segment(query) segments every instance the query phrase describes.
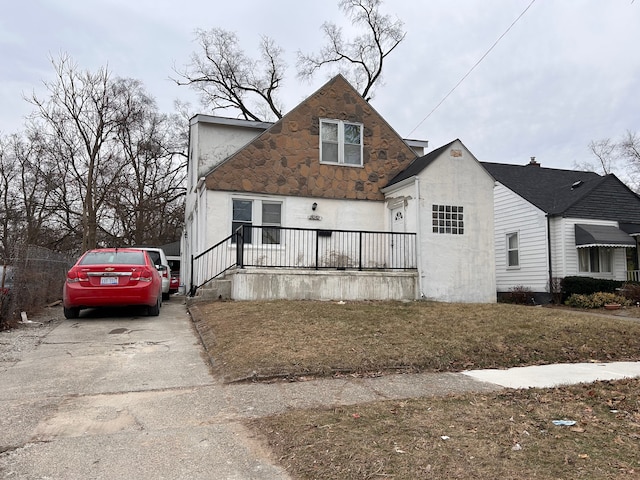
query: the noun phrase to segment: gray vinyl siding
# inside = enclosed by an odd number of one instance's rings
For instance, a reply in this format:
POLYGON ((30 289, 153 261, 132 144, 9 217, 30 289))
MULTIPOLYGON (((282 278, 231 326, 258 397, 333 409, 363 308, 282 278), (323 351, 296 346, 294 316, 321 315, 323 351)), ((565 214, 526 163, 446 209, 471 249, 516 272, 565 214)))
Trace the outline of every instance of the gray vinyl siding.
POLYGON ((548 266, 546 226, 546 217, 543 211, 534 206, 512 191, 498 183, 494 190, 495 208, 494 220, 495 224, 496 280, 498 292, 508 292, 511 288, 519 286, 527 287, 534 292, 547 292, 548 274, 548 266), (518 233, 519 247, 519 266, 515 268, 507 266, 507 236, 511 233, 518 233))

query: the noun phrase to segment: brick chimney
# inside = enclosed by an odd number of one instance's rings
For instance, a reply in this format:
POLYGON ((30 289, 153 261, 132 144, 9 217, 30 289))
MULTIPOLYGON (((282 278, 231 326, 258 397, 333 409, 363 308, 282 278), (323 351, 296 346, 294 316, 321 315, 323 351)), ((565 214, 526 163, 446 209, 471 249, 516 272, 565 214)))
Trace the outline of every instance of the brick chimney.
POLYGON ((535 156, 531 156, 533 157, 530 157, 530 161, 528 165, 530 166, 539 167, 541 166, 540 163, 537 162, 535 156))

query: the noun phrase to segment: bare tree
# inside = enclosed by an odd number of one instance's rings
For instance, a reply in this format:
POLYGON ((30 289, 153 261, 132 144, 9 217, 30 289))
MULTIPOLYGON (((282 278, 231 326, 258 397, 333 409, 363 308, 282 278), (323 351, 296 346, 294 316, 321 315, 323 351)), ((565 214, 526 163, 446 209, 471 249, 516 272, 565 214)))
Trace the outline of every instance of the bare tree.
POLYGON ((640 135, 631 131, 627 131, 618 141, 607 138, 590 142, 588 148, 597 161, 597 163, 587 161, 579 163, 576 161, 575 166, 582 169, 595 171, 595 172, 606 175, 611 173, 615 174, 625 183, 636 192, 640 192, 640 135))
POLYGON ((640 135, 631 131, 627 131, 618 145, 621 157, 626 162, 627 172, 631 184, 636 192, 640 191, 640 135))
POLYGON ((237 35, 221 28, 214 28, 208 31, 196 30, 196 36, 202 52, 192 54, 191 62, 182 72, 177 72, 182 80, 174 80, 180 85, 189 85, 199 93, 203 105, 210 108, 214 111, 231 109, 239 110, 243 119, 257 120, 282 117, 282 108, 276 96, 276 92, 281 85, 286 66, 282 59, 282 49, 267 37, 262 37, 259 60, 251 59, 240 47, 237 35))
POLYGON ((59 199, 63 203, 69 221, 73 221, 71 213, 79 209, 82 229, 82 250, 96 247, 100 220, 107 197, 119 180, 123 161, 116 148, 114 140, 118 128, 134 113, 126 101, 126 93, 130 85, 125 79, 112 79, 107 68, 101 68, 96 72, 80 71, 68 56, 62 56, 60 60, 52 62, 56 75, 55 82, 44 82, 50 96, 43 100, 34 95, 28 100, 37 107, 36 118, 40 119, 45 128, 44 134, 48 136, 49 153, 57 158, 59 164, 64 170, 59 173, 65 184, 61 186, 61 195, 59 199))
POLYGON ((0 186, 2 234, 2 252, 10 252, 10 246, 19 243, 49 247, 55 240, 55 235, 51 235, 50 211, 51 207, 51 176, 50 165, 47 161, 37 138, 27 137, 15 134, 0 140, 0 186))
MULTIPOLYGON (((599 162, 599 167, 594 169, 597 170, 606 175, 613 172, 612 171, 617 159, 617 144, 607 137, 606 139, 589 142, 589 149, 593 155, 599 162)), ((585 166, 590 166, 590 164, 585 164, 585 166)))
MULTIPOLYGON (((262 36, 258 60, 248 56, 240 46, 237 35, 221 28, 213 28, 207 31, 197 30, 195 35, 201 50, 192 54, 189 64, 181 71, 175 70, 179 77, 173 80, 180 85, 188 85, 199 93, 202 105, 214 111, 230 111, 238 113, 241 118, 258 121, 280 119, 283 114, 283 107, 277 95, 283 84, 287 64, 282 60, 283 50, 268 37, 262 36)), ((333 65, 348 79, 353 83, 367 101, 371 99, 374 86, 381 80, 384 60, 398 46, 405 36, 402 22, 380 13, 381 0, 340 0, 339 6, 354 26, 364 28, 365 32, 349 41, 344 39, 340 28, 333 23, 325 22, 322 27, 329 43, 317 54, 304 54, 298 51, 298 78, 309 79, 322 67, 333 65)))
POLYGON ((331 22, 325 22, 322 28, 327 39, 327 43, 318 54, 304 54, 298 51, 298 76, 303 79, 311 78, 316 71, 326 66, 335 65, 343 75, 355 85, 365 100, 369 101, 372 97, 374 85, 381 80, 384 60, 402 41, 406 34, 403 30, 403 23, 399 20, 393 21, 389 15, 384 15, 380 13, 381 0, 340 0, 339 5, 342 10, 350 19, 354 26, 365 28, 365 33, 357 36, 350 41, 344 39, 341 28, 331 22))
POLYGON ((116 223, 113 228, 114 233, 119 231, 120 239, 127 244, 160 244, 169 243, 179 237, 183 221, 183 201, 185 193, 184 185, 186 172, 186 148, 185 137, 179 132, 186 131, 187 127, 178 115, 170 116, 158 113, 155 103, 140 89, 129 89, 131 104, 138 104, 136 119, 122 124, 117 136, 126 162, 123 172, 123 182, 120 188, 113 192, 110 202, 116 223))

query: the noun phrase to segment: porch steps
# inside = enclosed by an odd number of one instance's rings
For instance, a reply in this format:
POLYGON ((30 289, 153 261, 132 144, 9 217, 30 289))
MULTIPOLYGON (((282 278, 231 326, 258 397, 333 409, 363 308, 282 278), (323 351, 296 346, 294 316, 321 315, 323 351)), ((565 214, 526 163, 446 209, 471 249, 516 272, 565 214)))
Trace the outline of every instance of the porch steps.
POLYGON ((193 303, 201 301, 224 300, 231 300, 231 288, 232 284, 230 279, 217 279, 211 281, 197 289, 195 297, 190 297, 189 302, 193 303))

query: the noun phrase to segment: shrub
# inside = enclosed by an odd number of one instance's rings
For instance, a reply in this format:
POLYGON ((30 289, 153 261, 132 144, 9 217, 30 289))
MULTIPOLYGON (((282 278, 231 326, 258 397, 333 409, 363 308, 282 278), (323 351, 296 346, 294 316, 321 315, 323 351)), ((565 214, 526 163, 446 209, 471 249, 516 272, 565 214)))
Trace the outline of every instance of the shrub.
POLYGON ((633 304, 638 304, 640 301, 640 285, 636 283, 627 283, 620 289, 620 293, 628 300, 633 304))
POLYGON ((573 294, 565 301, 566 305, 576 308, 585 308, 589 309, 600 308, 607 304, 614 304, 629 305, 630 301, 623 296, 610 292, 597 292, 589 295, 579 294, 573 294))
POLYGON ((590 277, 574 276, 567 276, 562 281, 562 290, 566 298, 574 294, 590 295, 599 292, 606 292, 615 293, 623 284, 623 282, 619 281, 600 279, 590 277))
POLYGON ((510 288, 508 293, 501 294, 501 301, 505 303, 519 304, 522 305, 529 305, 534 304, 534 296, 532 291, 530 288, 523 286, 515 286, 510 288))

